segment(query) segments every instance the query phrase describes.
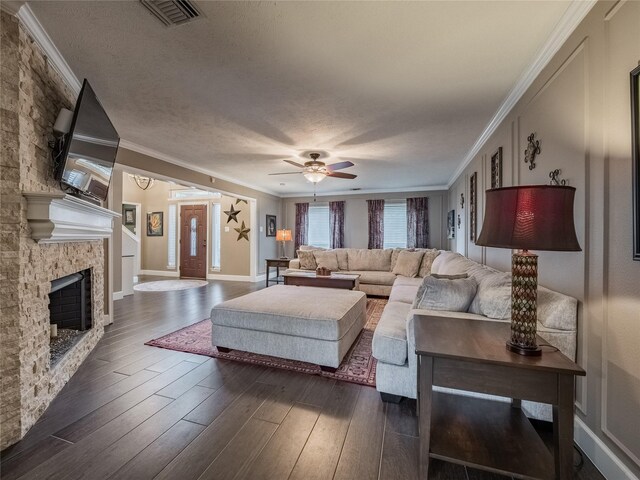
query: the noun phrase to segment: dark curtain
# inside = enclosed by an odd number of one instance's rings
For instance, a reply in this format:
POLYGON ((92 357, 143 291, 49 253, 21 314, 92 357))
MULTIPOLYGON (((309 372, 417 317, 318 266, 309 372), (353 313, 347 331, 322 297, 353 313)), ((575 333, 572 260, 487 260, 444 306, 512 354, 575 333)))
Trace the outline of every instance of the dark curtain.
POLYGON ((344 221, 345 201, 335 201, 333 202, 329 202, 329 217, 331 237, 331 248, 344 248, 344 221))
POLYGON ((420 197, 418 198, 407 198, 407 244, 408 248, 429 248, 429 234, 428 211, 428 197, 420 197))
POLYGON ((297 256, 297 252, 301 245, 306 245, 308 240, 308 223, 309 203, 296 203, 295 222, 294 254, 295 259, 297 256))
POLYGON ((368 206, 368 249, 379 249, 383 248, 384 240, 384 200, 367 200, 368 206))

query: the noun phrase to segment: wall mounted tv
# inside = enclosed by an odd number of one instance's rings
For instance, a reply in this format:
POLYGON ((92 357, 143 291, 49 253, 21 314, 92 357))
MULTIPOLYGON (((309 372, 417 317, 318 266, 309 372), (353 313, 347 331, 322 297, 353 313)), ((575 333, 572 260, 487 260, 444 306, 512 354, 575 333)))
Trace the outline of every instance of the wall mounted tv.
POLYGON ((90 200, 106 200, 120 139, 118 134, 87 80, 85 79, 76 104, 69 130, 64 137, 65 141, 60 152, 56 156, 59 160, 56 170, 56 177, 62 184, 63 189, 90 200))

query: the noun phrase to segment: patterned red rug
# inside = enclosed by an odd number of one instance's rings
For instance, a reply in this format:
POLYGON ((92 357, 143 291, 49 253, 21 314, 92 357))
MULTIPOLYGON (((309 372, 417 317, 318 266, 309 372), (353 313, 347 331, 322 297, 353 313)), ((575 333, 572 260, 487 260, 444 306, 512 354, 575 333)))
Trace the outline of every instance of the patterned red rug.
POLYGON ((228 353, 222 353, 212 346, 211 337, 211 324, 209 318, 148 342, 147 345, 184 352, 284 369, 310 374, 314 374, 349 382, 371 386, 375 386, 376 368, 377 361, 372 355, 372 340, 373 334, 387 301, 386 299, 368 298, 367 303, 367 323, 335 373, 323 372, 318 365, 304 362, 233 350, 228 353))

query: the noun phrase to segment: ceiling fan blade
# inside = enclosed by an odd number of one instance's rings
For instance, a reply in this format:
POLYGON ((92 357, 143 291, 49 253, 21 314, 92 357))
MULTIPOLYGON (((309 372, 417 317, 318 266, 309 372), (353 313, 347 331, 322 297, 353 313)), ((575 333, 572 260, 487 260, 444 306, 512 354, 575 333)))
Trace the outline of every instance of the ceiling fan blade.
POLYGON ((330 171, 335 171, 354 166, 354 163, 353 163, 349 161, 342 161, 344 162, 333 163, 335 164, 327 165, 326 168, 330 171))
POLYGON ((305 166, 301 164, 291 160, 286 159, 283 161, 299 168, 305 168, 305 166))
POLYGON ((267 175, 283 175, 296 174, 300 174, 303 172, 283 172, 279 173, 271 173, 267 175))
POLYGON ((347 173, 337 172, 329 172, 328 171, 327 176, 337 178, 350 179, 354 179, 358 176, 356 175, 347 173))

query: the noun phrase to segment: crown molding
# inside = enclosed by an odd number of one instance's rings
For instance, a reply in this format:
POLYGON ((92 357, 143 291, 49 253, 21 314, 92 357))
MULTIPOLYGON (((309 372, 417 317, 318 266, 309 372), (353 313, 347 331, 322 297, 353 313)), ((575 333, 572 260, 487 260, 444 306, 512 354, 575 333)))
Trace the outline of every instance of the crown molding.
POLYGON ((224 175, 222 175, 212 170, 191 165, 184 161, 149 148, 121 138, 119 146, 169 163, 194 171, 211 176, 217 179, 223 180, 241 186, 272 195, 277 197, 281 197, 281 195, 271 190, 258 186, 224 175))
MULTIPOLYGON (((436 185, 434 186, 422 186, 406 187, 382 189, 369 189, 340 191, 324 192, 316 193, 315 197, 342 196, 369 194, 401 193, 415 192, 438 191, 448 191, 448 185, 436 185)), ((312 197, 314 193, 307 192, 295 193, 281 194, 280 197, 285 198, 312 197)))
POLYGON ((447 185, 448 189, 453 185, 506 117, 545 67, 597 2, 597 0, 574 0, 567 9, 556 25, 549 38, 537 54, 532 62, 518 80, 467 154, 462 162, 452 175, 447 185))
POLYGON ((27 31, 42 50, 47 57, 49 62, 53 67, 62 77, 69 87, 77 94, 81 91, 81 83, 51 39, 33 12, 28 4, 23 4, 19 9, 16 15, 27 31))
POLYGON ((6 0, 0 1, 0 10, 5 12, 13 16, 17 16, 18 11, 24 2, 20 1, 6 0))

